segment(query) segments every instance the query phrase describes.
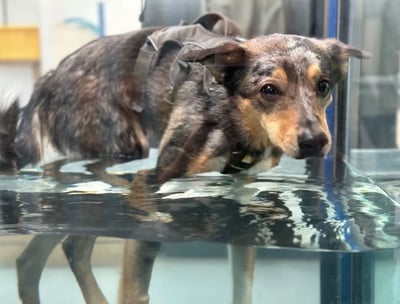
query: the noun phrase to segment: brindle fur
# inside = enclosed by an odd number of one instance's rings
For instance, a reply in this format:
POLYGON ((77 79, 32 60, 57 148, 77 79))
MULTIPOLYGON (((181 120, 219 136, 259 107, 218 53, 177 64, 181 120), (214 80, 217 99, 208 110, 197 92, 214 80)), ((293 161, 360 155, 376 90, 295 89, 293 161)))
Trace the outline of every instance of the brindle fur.
POLYGON ((137 55, 140 47, 146 39, 157 28, 152 28, 132 33, 107 37, 91 42, 63 60, 55 70, 49 72, 36 83, 33 94, 29 103, 22 111, 21 121, 18 130, 16 143, 19 156, 18 163, 20 167, 30 163, 35 163, 43 158, 47 144, 51 145, 68 157, 81 158, 90 158, 102 156, 125 156, 131 158, 139 158, 147 156, 148 150, 148 142, 139 123, 140 108, 138 104, 136 79, 132 77, 137 55))
MULTIPOLYGON (((168 79, 169 69, 180 48, 172 48, 160 59, 152 73, 139 81, 134 74, 135 62, 140 48, 148 35, 157 29, 145 29, 132 33, 99 39, 83 47, 63 60, 55 70, 48 73, 37 82, 30 102, 22 111, 16 135, 15 150, 10 139, 15 135, 16 119, 3 119, 0 123, 1 149, 0 168, 6 169, 8 163, 13 168, 37 162, 46 155, 46 146, 50 145, 68 157, 86 158, 116 156, 129 159, 146 157, 150 146, 159 143, 159 155, 155 172, 159 184, 172 178, 212 170, 227 172, 236 164, 235 155, 251 155, 253 159, 249 171, 257 172, 275 166, 283 153, 295 158, 326 155, 331 142, 324 112, 331 100, 331 89, 346 72, 347 61, 350 56, 361 58, 367 55, 336 40, 320 40, 280 34, 255 38, 241 43, 225 43, 210 49, 189 51, 180 58, 190 63, 191 71, 184 82, 173 89, 168 79), (321 80, 326 80, 330 86, 328 94, 321 94, 321 80)), ((126 244, 123 273, 120 290, 120 303, 148 303, 147 291, 154 259, 160 246, 153 243, 130 240, 126 244)), ((36 236, 17 261, 20 297, 24 303, 39 303, 38 283, 43 266, 53 248, 63 237, 36 236)), ((94 238, 68 236, 64 242, 64 249, 87 303, 106 303, 90 269, 90 254, 94 244, 94 238)), ((251 276, 254 263, 254 249, 235 248, 231 253, 236 262, 234 266, 236 303, 251 303, 251 276)), ((134 181, 132 190, 146 193, 146 175, 134 181)), ((17 109, 10 107, 11 116, 16 117, 17 109)))

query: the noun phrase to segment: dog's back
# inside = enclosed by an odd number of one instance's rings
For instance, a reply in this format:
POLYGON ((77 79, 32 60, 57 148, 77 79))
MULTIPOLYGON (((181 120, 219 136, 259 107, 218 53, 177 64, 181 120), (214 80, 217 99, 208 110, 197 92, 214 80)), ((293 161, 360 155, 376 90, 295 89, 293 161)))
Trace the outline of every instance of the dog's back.
MULTIPOLYGON (((47 73, 37 81, 30 101, 26 107, 21 110, 20 121, 16 137, 16 148, 18 152, 18 168, 39 161, 51 161, 60 154, 69 158, 123 157, 130 159, 146 157, 150 146, 157 146, 169 121, 170 112, 174 106, 172 100, 179 99, 173 96, 175 87, 179 88, 181 83, 171 83, 171 71, 177 63, 177 56, 187 38, 192 39, 195 44, 208 46, 206 41, 211 38, 220 43, 224 36, 217 34, 212 34, 204 24, 191 26, 167 28, 161 35, 166 33, 167 43, 160 43, 152 70, 142 71, 137 65, 137 61, 149 62, 148 58, 137 57, 149 36, 160 28, 149 28, 130 33, 98 39, 84 46, 61 61, 57 68, 47 73)), ((199 104, 203 102, 203 96, 196 96, 199 104)))
POLYGON ((126 34, 102 38, 94 41, 84 46, 64 59, 55 70, 49 72, 36 83, 30 102, 21 112, 20 126, 17 133, 16 144, 19 155, 18 164, 20 168, 29 163, 35 163, 46 156, 47 151, 54 149, 69 157, 75 157, 124 156, 134 158, 145 157, 148 152, 148 144, 138 119, 141 109, 138 100, 138 93, 137 80, 132 75, 139 49, 149 34, 157 29, 151 28, 126 34))

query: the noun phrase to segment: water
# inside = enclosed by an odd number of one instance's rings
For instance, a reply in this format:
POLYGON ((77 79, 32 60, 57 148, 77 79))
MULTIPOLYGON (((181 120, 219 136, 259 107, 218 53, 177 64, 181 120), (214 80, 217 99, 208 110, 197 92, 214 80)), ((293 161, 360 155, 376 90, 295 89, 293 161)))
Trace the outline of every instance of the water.
MULTIPOLYGON (((11 280, 0 281, 1 286, 10 286, 0 294, 2 299, 9 299, 6 303, 17 303, 16 280, 13 262, 26 245, 31 234, 72 234, 95 235, 100 237, 93 261, 97 278, 112 303, 116 302, 118 277, 123 238, 132 238, 157 241, 164 243, 161 256, 157 259, 151 287, 152 303, 229 303, 231 286, 225 247, 227 243, 259 247, 253 293, 254 303, 387 303, 400 303, 397 281, 400 277, 400 265, 397 260, 400 241, 399 206, 396 194, 399 184, 385 184, 386 180, 377 182, 361 173, 356 166, 343 163, 334 165, 342 169, 333 176, 328 174, 324 164, 284 159, 280 166, 269 172, 255 177, 231 176, 210 173, 170 181, 157 190, 152 184, 146 186, 156 192, 145 195, 129 191, 128 187, 111 185, 108 180, 99 179, 85 167, 92 162, 71 162, 55 168, 48 167, 44 169, 32 168, 14 176, 0 176, 0 234, 4 253, 0 257, 2 270, 11 280), (288 288, 294 291, 292 297, 287 293, 288 288)), ((54 284, 76 286, 72 277, 67 284, 65 278, 72 275, 60 255, 55 253, 54 262, 50 261, 41 281, 42 303, 56 303, 54 299, 61 287, 54 284)), ((152 168, 156 156, 152 154, 150 159, 109 166, 106 172, 129 181, 134 179, 138 169, 152 168)), ((57 303, 83 303, 78 289, 61 301, 57 298, 57 303)))

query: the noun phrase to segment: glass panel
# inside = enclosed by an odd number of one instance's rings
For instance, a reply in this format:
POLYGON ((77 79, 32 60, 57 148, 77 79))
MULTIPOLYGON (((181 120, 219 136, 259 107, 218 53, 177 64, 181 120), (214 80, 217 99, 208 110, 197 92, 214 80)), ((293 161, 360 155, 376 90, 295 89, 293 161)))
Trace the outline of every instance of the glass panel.
MULTIPOLYGON (((347 102, 347 123, 345 127, 349 154, 348 161, 365 174, 393 200, 395 208, 398 209, 400 182, 399 176, 400 162, 399 145, 398 102, 399 48, 400 38, 398 28, 399 23, 397 16, 400 6, 398 1, 353 1, 349 9, 350 18, 344 22, 343 32, 349 36, 349 42, 371 52, 372 56, 370 60, 363 61, 361 65, 357 62, 351 62, 348 81, 347 102)), ((400 299, 397 290, 398 249, 377 253, 374 259, 375 263, 374 271, 375 284, 373 300, 377 303, 395 303, 400 299), (386 273, 391 279, 386 280, 386 273)), ((399 223, 398 212, 394 210, 389 213, 393 215, 393 223, 399 223)), ((380 200, 373 203, 374 207, 380 204, 380 200)))
POLYGON ((397 1, 362 1, 360 4, 353 7, 354 13, 358 15, 354 21, 359 23, 352 33, 352 40, 357 41, 364 49, 368 49, 372 54, 372 58, 362 64, 361 71, 360 101, 358 111, 360 119, 357 137, 355 140, 354 148, 385 149, 397 148, 396 115, 398 107, 398 84, 399 58, 398 54, 399 44, 398 22, 396 16, 399 6, 397 1))
POLYGON ((350 162, 374 180, 397 201, 398 199, 400 158, 398 136, 399 132, 398 121, 398 97, 399 89, 398 85, 399 65, 399 33, 397 25, 399 19, 394 15, 400 8, 398 1, 357 1, 351 7, 351 20, 349 28, 350 43, 360 45, 371 52, 372 56, 370 60, 363 61, 361 66, 356 62, 352 62, 348 85, 348 110, 347 137, 351 147, 350 162))

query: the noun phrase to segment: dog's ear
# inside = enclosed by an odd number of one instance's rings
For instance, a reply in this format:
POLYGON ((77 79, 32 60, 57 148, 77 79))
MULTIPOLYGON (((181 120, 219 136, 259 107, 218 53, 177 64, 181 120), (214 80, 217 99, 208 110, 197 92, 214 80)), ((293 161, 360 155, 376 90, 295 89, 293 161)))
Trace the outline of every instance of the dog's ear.
POLYGON ((338 80, 344 76, 347 72, 348 68, 348 59, 351 57, 355 57, 359 59, 363 59, 370 58, 371 54, 368 52, 355 48, 335 39, 326 39, 324 40, 319 40, 318 45, 325 51, 332 61, 334 68, 335 75, 338 80))
POLYGON ((225 72, 227 68, 243 66, 245 59, 245 49, 238 44, 234 43, 225 43, 225 44, 218 46, 214 48, 198 50, 192 50, 187 52, 182 55, 180 59, 187 62, 199 62, 203 64, 211 71, 215 78, 219 83, 222 83, 224 78, 225 72))

